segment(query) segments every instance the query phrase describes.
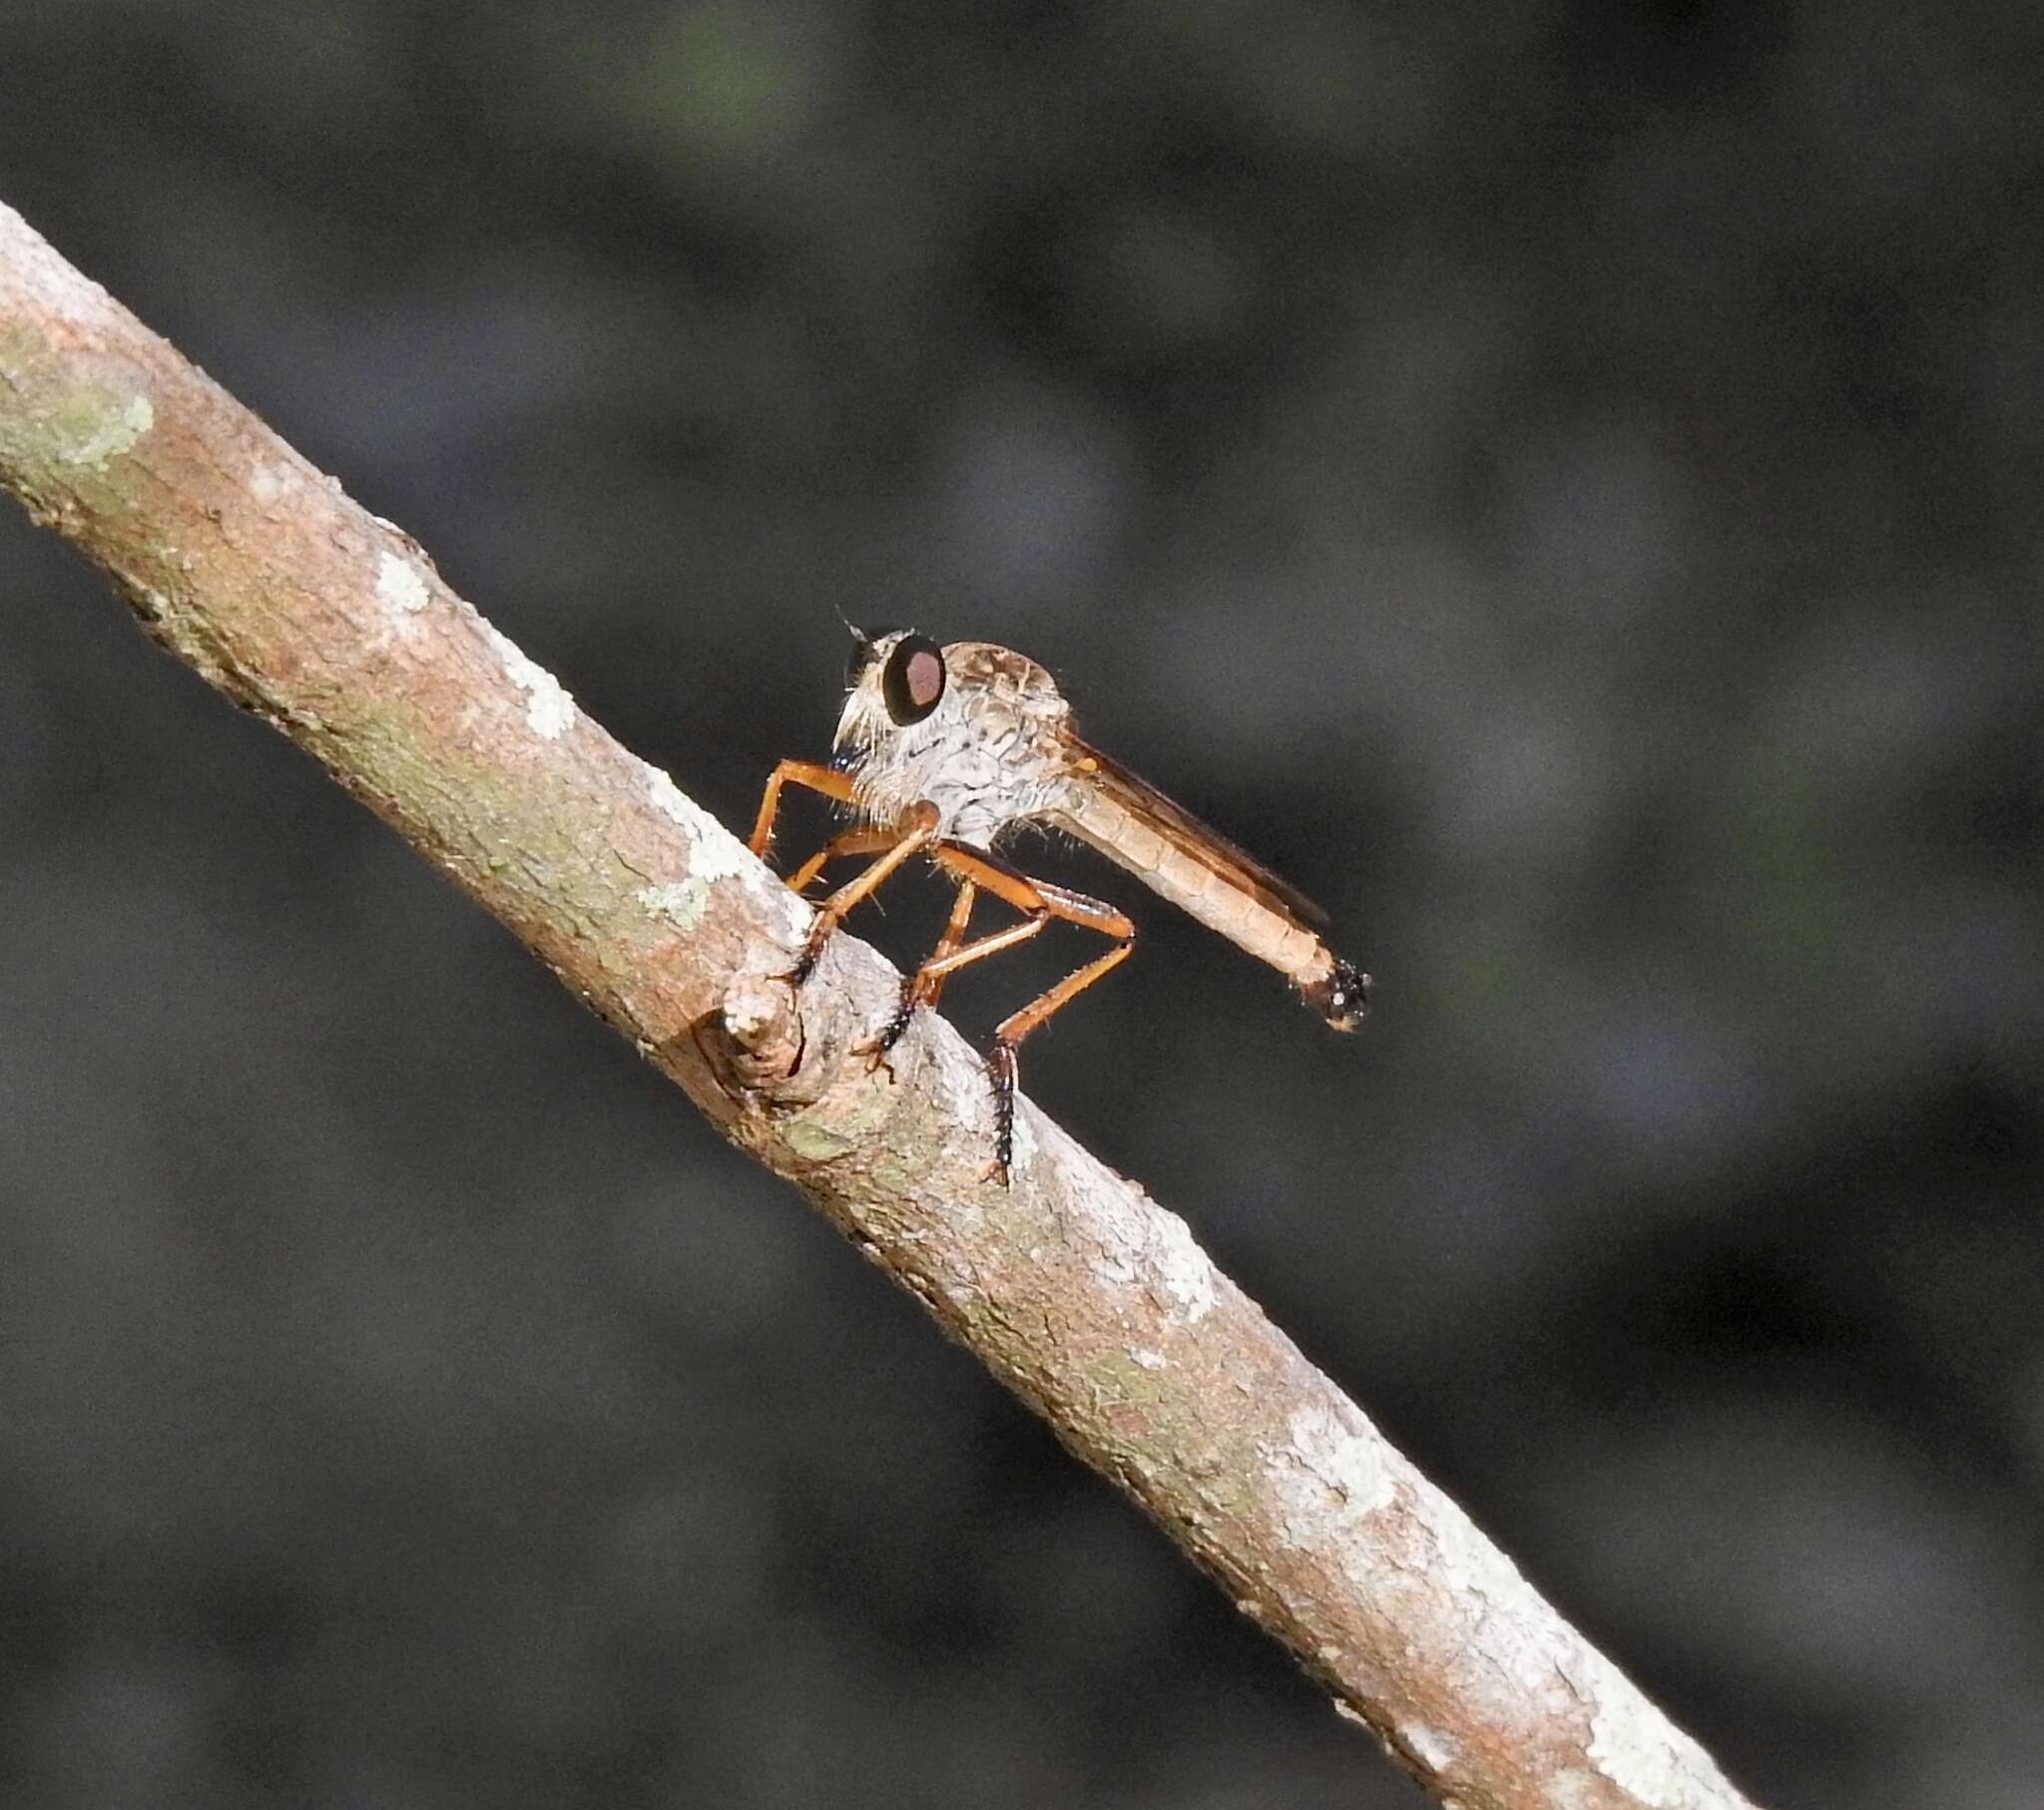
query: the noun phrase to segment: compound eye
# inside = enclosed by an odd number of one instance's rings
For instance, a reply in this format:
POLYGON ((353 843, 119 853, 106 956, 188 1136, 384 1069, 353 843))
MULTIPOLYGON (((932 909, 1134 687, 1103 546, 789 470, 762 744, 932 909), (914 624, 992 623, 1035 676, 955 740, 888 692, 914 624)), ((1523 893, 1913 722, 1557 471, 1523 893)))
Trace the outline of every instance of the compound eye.
POLYGON ((940 702, 945 688, 946 675, 941 650, 931 639, 911 633, 903 637, 890 652, 882 677, 882 694, 888 713, 897 726, 906 726, 925 718, 940 702))

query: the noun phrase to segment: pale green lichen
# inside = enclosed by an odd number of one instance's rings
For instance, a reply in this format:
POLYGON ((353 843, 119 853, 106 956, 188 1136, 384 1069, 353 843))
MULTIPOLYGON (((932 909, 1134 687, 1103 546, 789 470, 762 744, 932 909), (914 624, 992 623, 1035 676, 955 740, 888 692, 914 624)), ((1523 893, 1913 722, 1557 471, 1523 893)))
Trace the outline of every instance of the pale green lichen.
POLYGON ((711 881, 700 873, 693 873, 682 881, 648 886, 638 889, 634 895, 641 905, 679 930, 686 932, 693 931, 701 921, 710 895, 711 881))
POLYGON ((256 465, 251 472, 249 486, 251 494, 257 503, 265 507, 275 504, 288 494, 297 484, 296 475, 287 464, 269 463, 256 465))
POLYGON ((1104 1209, 1099 1222, 1107 1234, 1094 1268, 1099 1279, 1111 1286, 1133 1286, 1158 1291, 1169 1298, 1175 1318, 1186 1324, 1196 1323, 1214 1309, 1218 1298, 1213 1265, 1182 1220, 1160 1209, 1140 1211, 1116 1202, 1104 1209))
POLYGON ((1288 1446, 1274 1454, 1277 1488, 1294 1510, 1297 1525, 1315 1530, 1351 1525, 1394 1505, 1397 1482, 1374 1431, 1348 1403, 1338 1399, 1306 1402, 1287 1417, 1288 1446))
POLYGON ((869 1177, 875 1188, 891 1195, 901 1195, 907 1193, 914 1183, 914 1172, 911 1166, 892 1150, 883 1146, 871 1157, 868 1168, 869 1177))
POLYGON ((1088 1377, 1099 1395, 1123 1404, 1150 1405, 1165 1399, 1163 1383, 1155 1372, 1165 1364, 1160 1354, 1119 1348, 1106 1351, 1091 1359, 1086 1367, 1088 1377))
POLYGON ((816 1162, 832 1160, 874 1140, 875 1134, 895 1110, 895 1103, 883 1081, 861 1092, 825 1101, 789 1119, 782 1133, 787 1146, 801 1160, 816 1162))
POLYGON ((858 1136, 839 1126, 825 1122, 797 1118, 786 1126, 783 1135, 787 1148, 798 1159, 805 1162, 824 1162, 843 1156, 859 1141, 858 1136))
POLYGON ((147 397, 138 393, 122 393, 95 384, 70 390, 54 409, 43 416, 40 423, 51 457, 63 464, 104 474, 111 459, 129 452, 154 426, 154 408, 147 397))

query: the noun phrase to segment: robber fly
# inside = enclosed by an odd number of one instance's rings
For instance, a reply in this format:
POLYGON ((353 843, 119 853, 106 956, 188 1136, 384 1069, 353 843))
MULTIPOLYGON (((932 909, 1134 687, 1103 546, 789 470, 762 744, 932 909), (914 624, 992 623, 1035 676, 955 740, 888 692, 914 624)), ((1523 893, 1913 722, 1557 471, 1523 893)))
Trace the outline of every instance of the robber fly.
POLYGON ((833 856, 863 854, 877 858, 823 901, 790 980, 801 985, 842 918, 910 858, 923 855, 957 884, 954 906, 935 948, 904 985, 897 1011, 864 1052, 881 1061, 920 1007, 934 1005, 949 974, 1037 935, 1052 918, 1078 924, 1112 939, 1108 948, 998 1025, 986 1062, 997 1116, 994 1172, 1005 1182, 1012 1155, 1016 1048, 1028 1035, 1131 953, 1136 927, 1113 906, 1022 872, 995 851, 1004 834, 1028 822, 1062 829, 1096 848, 1167 899, 1285 975, 1332 1029, 1352 1032, 1364 1018, 1371 979, 1332 954, 1320 934, 1325 915, 1285 881, 1074 733, 1069 706, 1047 670, 1020 654, 985 642, 937 643, 910 630, 864 634, 856 629, 831 763, 782 760, 767 781, 750 842, 754 854, 766 853, 782 786, 795 783, 848 806, 857 818, 794 871, 788 884, 802 892, 833 856), (1022 914, 1021 921, 968 941, 969 921, 979 892, 989 893, 1022 914))

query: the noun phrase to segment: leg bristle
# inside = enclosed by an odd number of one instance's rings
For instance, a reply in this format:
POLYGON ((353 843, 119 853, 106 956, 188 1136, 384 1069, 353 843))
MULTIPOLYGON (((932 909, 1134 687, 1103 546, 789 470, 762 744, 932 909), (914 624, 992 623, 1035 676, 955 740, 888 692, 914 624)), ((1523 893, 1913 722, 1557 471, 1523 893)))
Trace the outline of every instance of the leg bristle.
POLYGON ((1014 1102, 1016 1083, 1016 1061, 1013 1047, 997 1042, 987 1055, 986 1066, 993 1097, 995 1128, 995 1172, 1004 1188, 1008 1185, 1013 1152, 1014 1102))
POLYGON ((897 1044, 908 1028, 919 1002, 919 994, 914 978, 904 981, 894 1014, 875 1040, 875 1051, 883 1056, 897 1044))

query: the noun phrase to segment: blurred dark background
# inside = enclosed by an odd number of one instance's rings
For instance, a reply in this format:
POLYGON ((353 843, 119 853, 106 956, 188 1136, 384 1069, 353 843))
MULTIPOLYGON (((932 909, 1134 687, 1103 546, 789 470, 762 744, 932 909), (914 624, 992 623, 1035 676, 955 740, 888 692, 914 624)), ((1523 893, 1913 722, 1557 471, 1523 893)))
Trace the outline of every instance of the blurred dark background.
MULTIPOLYGON (((183 5, 0 0, 0 197, 382 515, 624 739, 741 827, 774 758, 825 748, 850 618, 1015 644, 1061 675, 1089 732, 1327 902, 1381 991, 1362 1039, 1329 1039, 1253 963, 1078 852, 1043 859, 1138 913, 1140 955, 1030 1050, 1030 1091, 1114 1164, 1142 1178, 1544 1586, 1772 1806, 2033 1810, 2044 1800, 2044 1001, 2038 617, 2044 320, 2035 11, 1928 5, 1100 4, 183 5)), ((0 1801, 21 1806, 1379 1806, 1419 1799, 1282 1657, 883 1282, 299 755, 150 649, 90 570, 6 509, 0 546, 0 1801)), ((1076 935, 957 984, 954 1016, 975 1034, 1085 946, 1076 935)), ((920 883, 868 928, 910 956, 942 902, 920 883)))

